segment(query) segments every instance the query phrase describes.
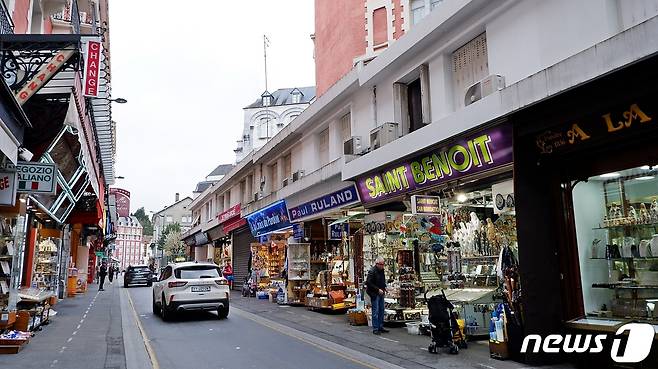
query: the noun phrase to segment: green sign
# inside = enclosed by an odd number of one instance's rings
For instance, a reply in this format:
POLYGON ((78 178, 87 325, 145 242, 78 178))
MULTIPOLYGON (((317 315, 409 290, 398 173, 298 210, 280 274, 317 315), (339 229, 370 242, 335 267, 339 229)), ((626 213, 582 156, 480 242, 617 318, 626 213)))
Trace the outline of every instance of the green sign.
POLYGON ((95 253, 97 257, 99 257, 104 258, 105 256, 104 252, 102 252, 96 251, 95 253))

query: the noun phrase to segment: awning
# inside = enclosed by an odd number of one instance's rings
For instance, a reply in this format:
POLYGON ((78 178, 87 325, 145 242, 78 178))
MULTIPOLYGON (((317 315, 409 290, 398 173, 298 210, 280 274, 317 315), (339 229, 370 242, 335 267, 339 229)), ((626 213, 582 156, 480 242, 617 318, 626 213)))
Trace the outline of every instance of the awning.
POLYGON ((223 229, 225 234, 229 234, 229 232, 233 231, 239 228, 243 227, 247 225, 247 223, 246 219, 242 218, 238 218, 231 221, 227 222, 223 225, 223 229))
POLYGON ((361 213, 357 214, 354 214, 356 215, 342 217, 329 224, 331 226, 338 224, 341 224, 349 221, 356 220, 360 220, 364 218, 367 214, 365 213, 361 213))

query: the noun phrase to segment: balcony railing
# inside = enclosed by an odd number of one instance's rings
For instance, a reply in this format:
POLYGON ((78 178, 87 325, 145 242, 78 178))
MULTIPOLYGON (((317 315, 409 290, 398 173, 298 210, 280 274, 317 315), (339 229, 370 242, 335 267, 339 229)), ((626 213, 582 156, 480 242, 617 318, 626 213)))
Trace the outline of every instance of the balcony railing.
MULTIPOLYGON (((69 0, 62 11, 53 15, 51 19, 59 21, 67 22, 71 23, 74 29, 74 33, 80 34, 80 28, 81 24, 91 26, 92 28, 95 27, 95 14, 92 12, 79 12, 77 1, 73 1, 69 0)), ((97 33, 94 28, 93 33, 97 33)))
POLYGON ((0 1, 1 6, 0 11, 0 34, 14 34, 14 25, 4 1, 0 1))

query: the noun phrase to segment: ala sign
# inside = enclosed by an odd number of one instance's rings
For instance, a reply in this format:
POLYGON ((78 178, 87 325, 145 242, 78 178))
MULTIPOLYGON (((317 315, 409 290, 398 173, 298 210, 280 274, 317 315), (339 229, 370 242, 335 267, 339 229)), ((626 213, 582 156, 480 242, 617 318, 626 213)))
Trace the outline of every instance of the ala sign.
MULTIPOLYGON (((601 353, 604 349, 604 342, 609 339, 608 334, 600 334, 596 335, 588 334, 563 335, 557 334, 549 335, 544 338, 538 335, 529 335, 525 337, 522 345, 521 352, 525 353, 529 351, 535 353, 541 352, 548 353, 601 353)), ((611 357, 616 363, 639 363, 648 357, 654 339, 655 331, 652 325, 640 323, 630 323, 622 326, 618 329, 613 337, 611 357), (628 336, 625 350, 620 350, 622 339, 617 337, 622 336, 628 332, 628 336)))

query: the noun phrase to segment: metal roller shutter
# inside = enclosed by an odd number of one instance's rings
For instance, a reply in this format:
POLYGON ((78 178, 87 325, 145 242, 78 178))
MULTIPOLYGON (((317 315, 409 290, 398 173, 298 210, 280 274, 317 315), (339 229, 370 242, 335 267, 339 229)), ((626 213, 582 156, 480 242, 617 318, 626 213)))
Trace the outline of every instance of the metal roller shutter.
POLYGON ((233 236, 232 248, 233 250, 233 267, 234 277, 233 290, 241 290, 244 280, 249 274, 248 265, 250 254, 250 244, 257 241, 254 238, 247 227, 234 231, 233 236))

